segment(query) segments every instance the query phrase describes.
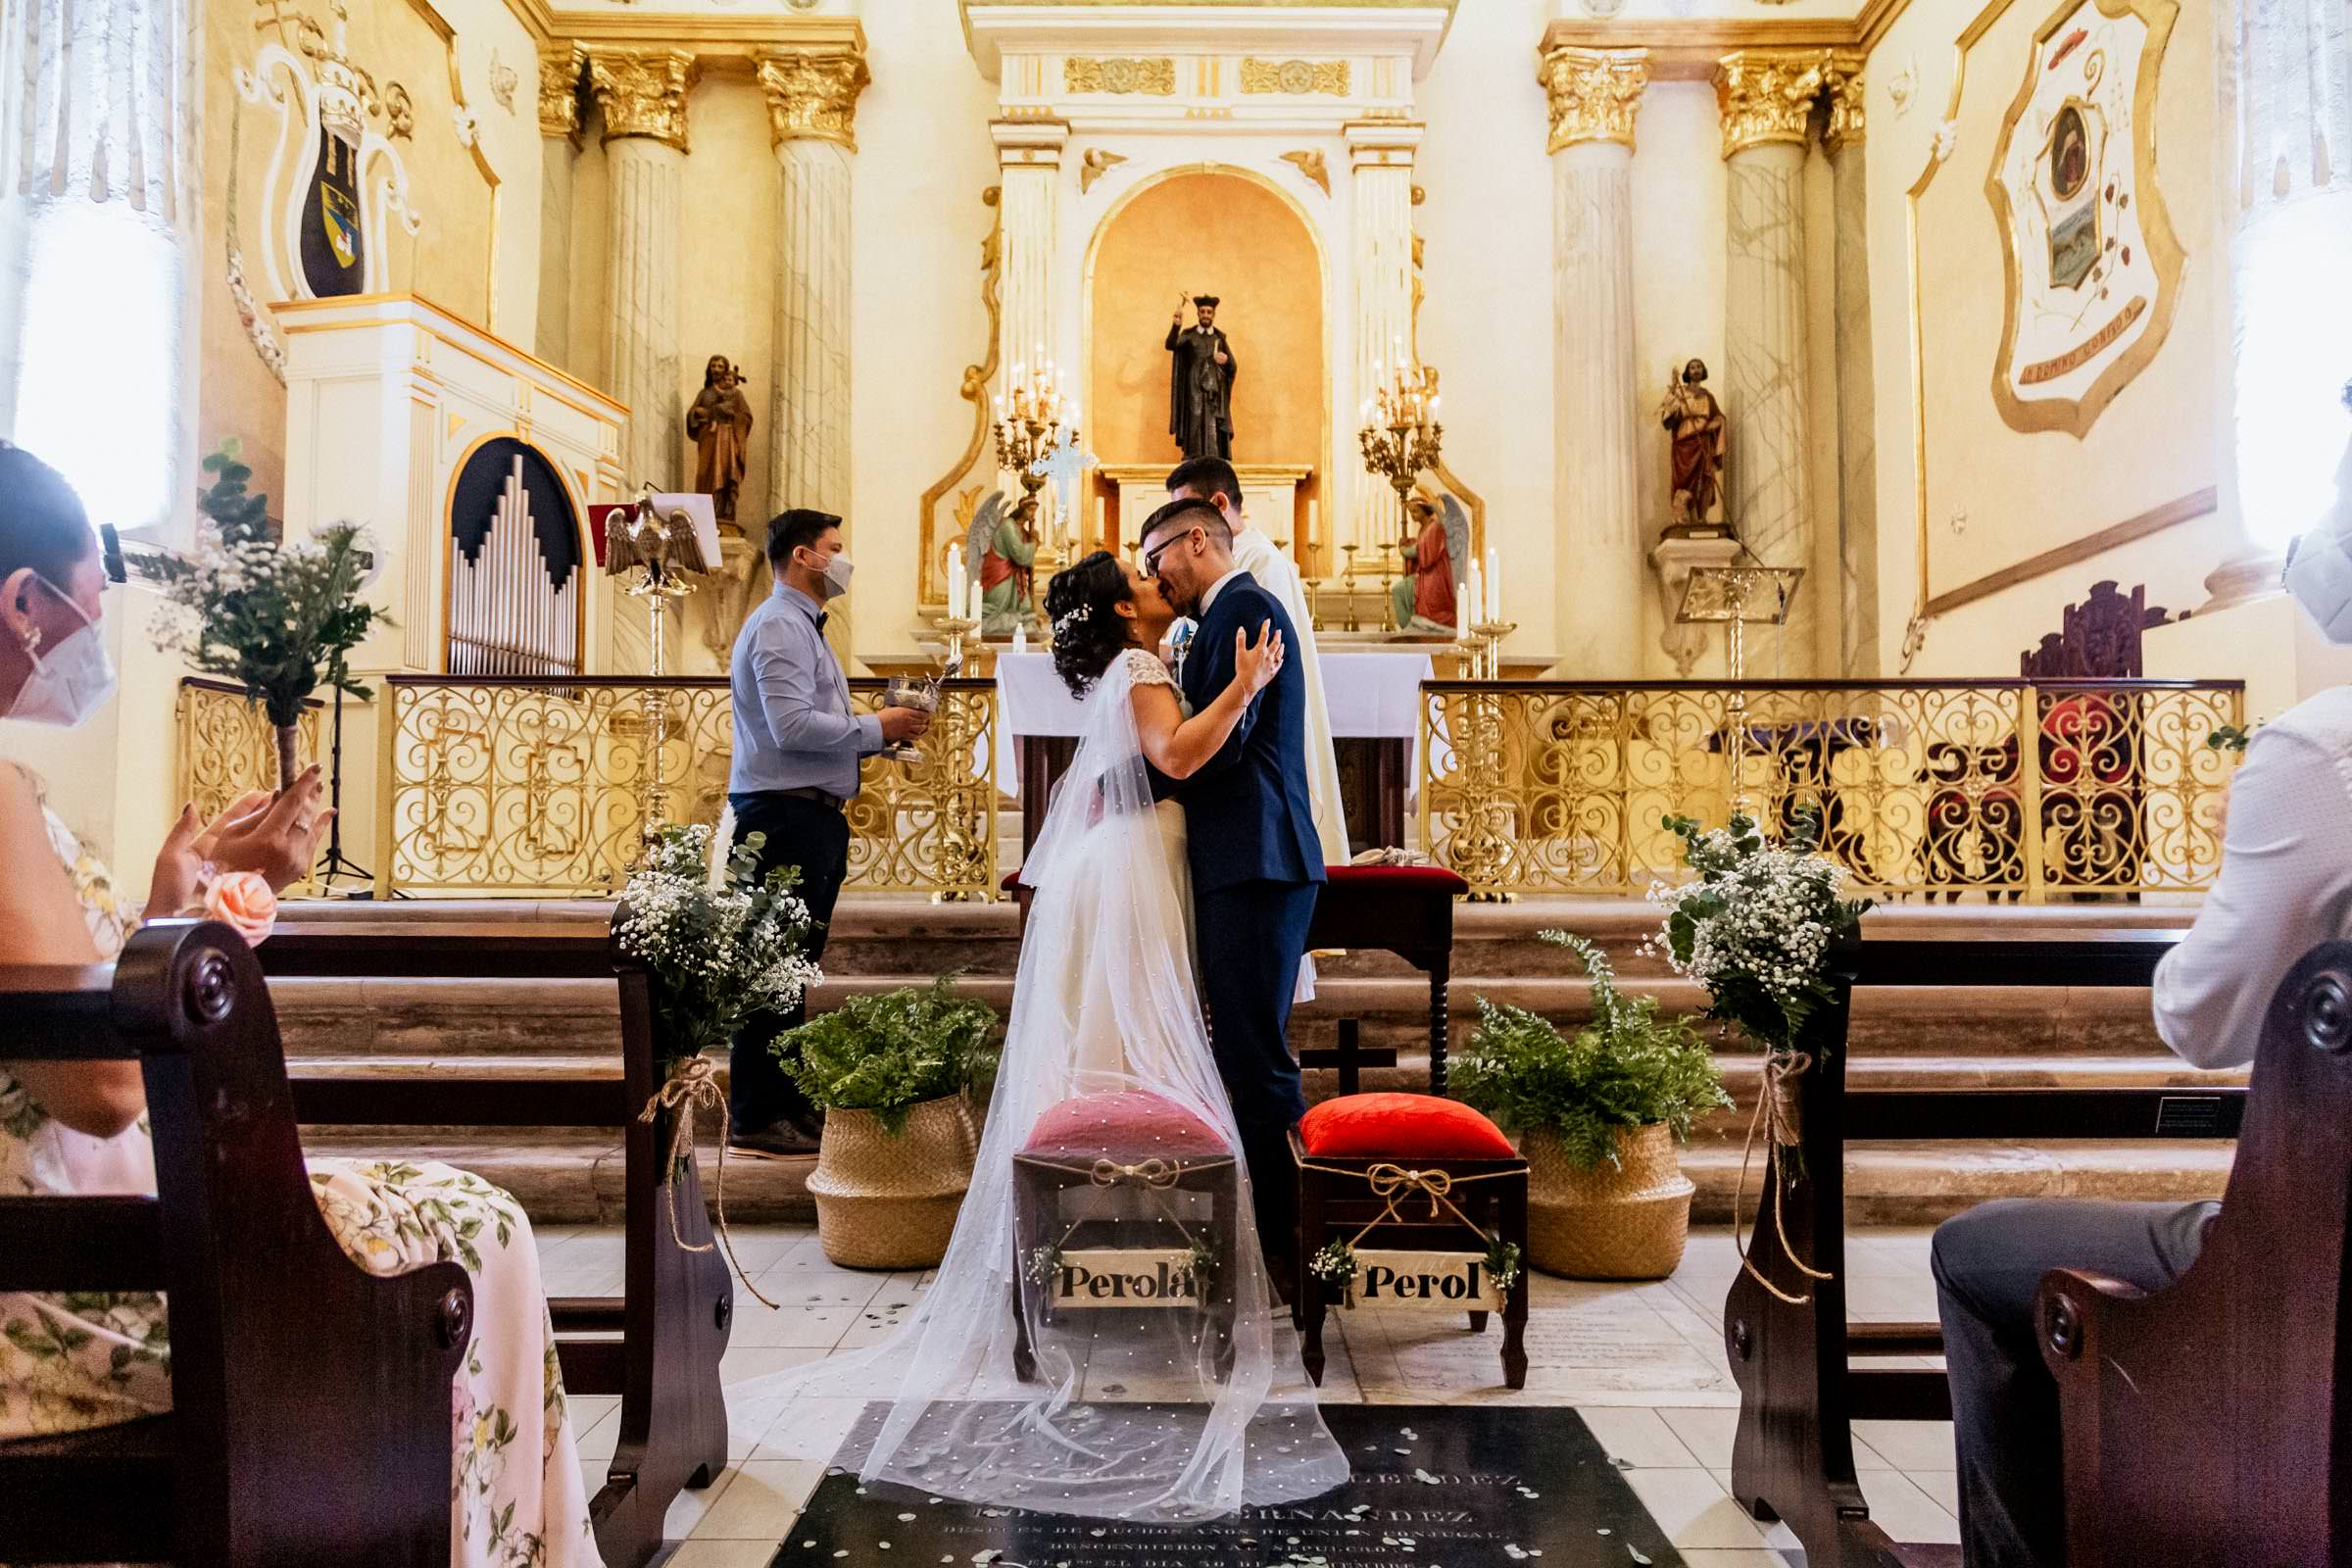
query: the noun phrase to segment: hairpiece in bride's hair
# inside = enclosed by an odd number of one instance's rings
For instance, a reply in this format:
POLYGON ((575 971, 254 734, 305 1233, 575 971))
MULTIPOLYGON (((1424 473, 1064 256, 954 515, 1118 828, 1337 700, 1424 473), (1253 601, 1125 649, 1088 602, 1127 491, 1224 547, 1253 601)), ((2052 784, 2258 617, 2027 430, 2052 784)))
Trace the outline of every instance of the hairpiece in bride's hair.
POLYGON ((1091 606, 1082 603, 1052 621, 1051 631, 1057 640, 1072 626, 1086 622, 1091 618, 1091 606))

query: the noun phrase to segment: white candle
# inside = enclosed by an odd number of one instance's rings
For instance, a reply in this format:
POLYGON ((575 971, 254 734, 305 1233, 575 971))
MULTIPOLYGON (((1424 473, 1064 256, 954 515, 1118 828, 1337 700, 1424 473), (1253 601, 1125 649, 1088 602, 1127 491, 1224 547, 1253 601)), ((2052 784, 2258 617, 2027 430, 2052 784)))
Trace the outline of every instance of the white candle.
POLYGON ((965 570, 961 550, 956 550, 949 558, 947 598, 951 615, 955 612, 956 607, 964 601, 965 570))
POLYGON ((1307 502, 1307 516, 1306 539, 1308 543, 1319 539, 1319 501, 1311 499, 1307 502))
POLYGON ((1107 529, 1106 520, 1106 498, 1097 495, 1096 525, 1099 547, 1109 550, 1114 548, 1115 543, 1107 529))
MULTIPOLYGON (((1486 603, 1482 570, 1479 563, 1474 559, 1468 564, 1467 580, 1468 607, 1473 616, 1483 612, 1486 603)), ((1472 624, 1465 620, 1464 625, 1472 624)))
POLYGON ((1486 617, 1490 622, 1499 622, 1501 618, 1501 579, 1497 549, 1491 547, 1486 551, 1484 579, 1487 593, 1486 617))
POLYGON ((965 618, 976 621, 984 619, 984 600, 982 583, 975 579, 968 583, 968 605, 965 618))
POLYGON ((1457 632, 1466 634, 1472 625, 1470 590, 1466 584, 1457 585, 1455 609, 1457 632))

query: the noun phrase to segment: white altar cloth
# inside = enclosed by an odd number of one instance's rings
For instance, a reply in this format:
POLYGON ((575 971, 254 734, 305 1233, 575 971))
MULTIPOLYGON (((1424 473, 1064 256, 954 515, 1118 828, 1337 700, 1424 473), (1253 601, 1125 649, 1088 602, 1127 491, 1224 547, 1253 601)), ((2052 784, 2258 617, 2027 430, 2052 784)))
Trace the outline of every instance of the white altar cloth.
MULTIPOLYGON (((1322 660, 1327 700, 1335 738, 1418 739, 1421 684, 1434 677, 1434 662, 1425 652, 1344 651, 1326 646, 1322 660)), ((998 782, 1006 795, 1018 795, 1019 771, 1013 760, 1013 739, 1024 736, 1073 737, 1079 733, 1081 706, 1054 671, 1048 652, 1001 653, 996 660, 999 711, 998 782)))

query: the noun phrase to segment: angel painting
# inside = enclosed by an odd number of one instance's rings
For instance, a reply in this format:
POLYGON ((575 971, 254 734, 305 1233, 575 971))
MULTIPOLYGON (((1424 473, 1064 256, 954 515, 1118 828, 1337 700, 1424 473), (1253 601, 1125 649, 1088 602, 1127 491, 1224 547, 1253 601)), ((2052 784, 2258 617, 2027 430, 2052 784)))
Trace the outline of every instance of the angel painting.
POLYGON ((681 572, 708 573, 718 564, 708 557, 693 515, 681 506, 665 511, 655 503, 659 500, 677 501, 676 497, 658 498, 649 492, 634 508, 615 507, 607 514, 606 570, 614 576, 635 567, 643 567, 647 586, 660 589, 676 583, 681 572))
POLYGON ((1403 632, 1456 631, 1456 593, 1453 562, 1471 559, 1470 522, 1461 503, 1450 494, 1438 494, 1425 482, 1407 501, 1408 534, 1399 547, 1407 571, 1392 588, 1391 626, 1403 632))
POLYGON ((1008 511, 1004 491, 991 491, 978 505, 964 536, 965 569, 982 588, 982 636, 1008 636, 1016 626, 1034 619, 1035 610, 1033 567, 1038 546, 1018 512, 1008 511))

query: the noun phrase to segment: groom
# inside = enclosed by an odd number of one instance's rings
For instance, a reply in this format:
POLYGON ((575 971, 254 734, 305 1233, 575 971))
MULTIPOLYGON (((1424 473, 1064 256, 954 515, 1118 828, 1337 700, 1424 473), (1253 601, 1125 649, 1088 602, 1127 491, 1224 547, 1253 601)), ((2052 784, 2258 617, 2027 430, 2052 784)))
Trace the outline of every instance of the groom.
MULTIPOLYGON (((1299 1071, 1287 1044, 1287 1027, 1308 927, 1325 871, 1309 795, 1303 742, 1304 678, 1295 659, 1250 703, 1222 749, 1182 785, 1153 774, 1154 795, 1179 799, 1186 809, 1199 962, 1215 1056, 1233 1104, 1251 1180, 1260 1241, 1279 1281, 1294 1245, 1296 1193, 1286 1135, 1304 1112, 1299 1071)), ((1157 579, 1171 607, 1199 623, 1176 673, 1193 710, 1204 709, 1233 678, 1235 633, 1242 628, 1254 644, 1267 624, 1295 648, 1298 634, 1280 602, 1232 562, 1230 525, 1214 505, 1186 498, 1163 506, 1147 518, 1141 543, 1143 570, 1157 579)))

